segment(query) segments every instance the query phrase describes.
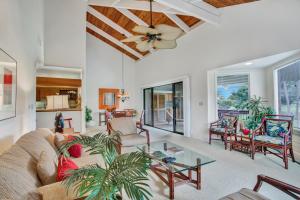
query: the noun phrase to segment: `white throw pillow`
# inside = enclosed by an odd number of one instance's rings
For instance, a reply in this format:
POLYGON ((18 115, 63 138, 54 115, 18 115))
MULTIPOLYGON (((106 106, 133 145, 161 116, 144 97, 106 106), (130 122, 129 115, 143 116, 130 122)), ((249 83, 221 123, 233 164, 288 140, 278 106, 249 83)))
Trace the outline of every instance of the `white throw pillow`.
POLYGON ((66 142, 65 139, 64 135, 60 133, 56 133, 55 135, 54 142, 57 148, 58 149, 66 142))

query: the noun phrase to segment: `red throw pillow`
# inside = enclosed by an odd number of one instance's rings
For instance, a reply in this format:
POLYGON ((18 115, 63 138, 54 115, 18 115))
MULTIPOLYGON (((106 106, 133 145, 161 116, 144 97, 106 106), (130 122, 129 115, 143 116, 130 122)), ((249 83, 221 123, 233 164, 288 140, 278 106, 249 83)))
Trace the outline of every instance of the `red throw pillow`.
POLYGON ((62 181, 69 176, 71 175, 69 174, 68 173, 69 170, 74 170, 78 169, 78 167, 71 159, 61 156, 58 160, 58 167, 56 181, 62 181))
MULTIPOLYGON (((75 144, 71 146, 68 150, 69 153, 72 157, 77 158, 81 157, 82 147, 82 145, 80 144, 75 144)), ((73 136, 69 135, 68 138, 68 140, 69 142, 75 139, 73 136)))
POLYGON ((243 129, 244 136, 245 135, 249 135, 250 131, 249 129, 243 129))

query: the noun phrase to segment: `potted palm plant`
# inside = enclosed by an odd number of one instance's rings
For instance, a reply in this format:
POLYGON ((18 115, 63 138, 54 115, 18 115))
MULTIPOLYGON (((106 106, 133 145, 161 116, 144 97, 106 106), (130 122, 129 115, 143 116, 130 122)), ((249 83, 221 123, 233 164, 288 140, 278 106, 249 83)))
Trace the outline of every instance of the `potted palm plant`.
POLYGON ((271 107, 264 105, 262 98, 263 97, 259 97, 253 96, 255 97, 251 98, 240 106, 240 108, 245 109, 249 111, 249 115, 244 121, 245 128, 249 129, 247 130, 252 130, 256 129, 261 122, 262 119, 265 115, 274 113, 274 111, 271 107))
POLYGON ((121 195, 123 190, 131 200, 145 200, 150 198, 152 194, 148 191, 149 186, 144 182, 148 180, 148 171, 150 164, 150 160, 144 152, 140 151, 118 155, 117 150, 117 146, 120 140, 120 135, 117 131, 109 135, 105 133, 101 132, 92 137, 83 135, 79 136, 75 136, 73 141, 69 142, 61 147, 59 151, 65 155, 63 156, 68 156, 68 152, 67 149, 74 144, 80 143, 90 155, 97 154, 103 158, 104 162, 104 166, 100 166, 99 164, 90 165, 76 170, 72 170, 68 171, 68 177, 63 182, 69 191, 70 187, 75 188, 76 197, 85 197, 89 200, 95 199, 96 200, 109 200, 122 199, 121 195))

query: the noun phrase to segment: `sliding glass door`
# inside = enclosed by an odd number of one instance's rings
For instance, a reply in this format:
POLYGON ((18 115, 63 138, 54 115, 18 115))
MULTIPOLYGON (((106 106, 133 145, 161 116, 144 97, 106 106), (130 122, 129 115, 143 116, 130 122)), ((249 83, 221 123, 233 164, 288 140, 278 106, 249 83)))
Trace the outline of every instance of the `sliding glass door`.
POLYGON ((183 105, 183 85, 182 81, 177 83, 174 83, 155 87, 144 89, 144 109, 145 111, 144 122, 146 125, 165 130, 178 133, 183 134, 184 129, 183 128, 184 121, 183 112, 184 114, 183 105))

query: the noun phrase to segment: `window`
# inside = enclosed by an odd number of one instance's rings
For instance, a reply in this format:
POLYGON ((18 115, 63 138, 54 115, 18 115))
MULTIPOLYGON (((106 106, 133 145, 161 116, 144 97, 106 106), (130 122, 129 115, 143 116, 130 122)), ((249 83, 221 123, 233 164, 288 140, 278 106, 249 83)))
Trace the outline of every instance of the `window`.
POLYGON ((288 65, 283 68, 278 70, 277 73, 278 81, 277 79, 278 85, 278 108, 279 114, 285 114, 294 115, 294 127, 299 128, 300 128, 300 110, 299 106, 300 102, 300 61, 296 62, 288 65))
POLYGON ((217 78, 217 104, 218 112, 223 111, 234 110, 238 110, 241 103, 249 99, 249 75, 247 74, 238 74, 234 75, 218 75, 217 78))
POLYGON ((183 85, 182 81, 177 83, 174 83, 155 87, 144 89, 144 112, 145 110, 144 118, 144 122, 146 125, 170 131, 177 133, 183 134, 184 129, 183 128, 184 121, 183 108, 183 85))

